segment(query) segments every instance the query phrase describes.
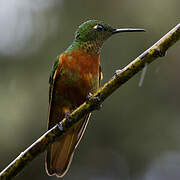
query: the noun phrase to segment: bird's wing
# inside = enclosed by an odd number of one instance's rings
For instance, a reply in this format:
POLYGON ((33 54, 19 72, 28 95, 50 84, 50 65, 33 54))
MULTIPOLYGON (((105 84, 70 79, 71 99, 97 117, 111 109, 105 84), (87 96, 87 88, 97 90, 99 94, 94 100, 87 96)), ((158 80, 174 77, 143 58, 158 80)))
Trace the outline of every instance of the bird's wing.
POLYGON ((53 88, 56 76, 57 71, 60 61, 59 60, 60 56, 57 56, 57 57, 52 67, 51 73, 49 79, 49 86, 50 84, 49 91, 49 103, 51 103, 52 97, 53 88))
MULTIPOLYGON (((89 118, 90 114, 88 115, 87 115, 83 118, 71 129, 68 132, 58 139, 51 145, 49 147, 47 151, 45 167, 46 167, 46 170, 49 175, 55 175, 59 177, 62 177, 67 171, 68 170, 72 160, 75 148, 76 148, 80 141, 86 128, 89 118)), ((56 84, 57 80, 59 81, 61 77, 61 71, 62 65, 60 59, 60 57, 57 57, 57 59, 54 64, 52 70, 49 81, 50 85, 49 96, 49 115, 48 130, 64 118, 65 112, 63 112, 63 106, 59 105, 62 102, 54 102, 54 89, 56 88, 56 84), (58 114, 58 118, 56 118, 57 116, 58 114)), ((68 110, 71 111, 71 109, 68 110)))
POLYGON ((58 120, 51 116, 54 114, 52 111, 56 111, 56 105, 54 103, 54 96, 53 98, 54 91, 53 91, 55 87, 55 83, 60 76, 61 73, 60 73, 62 66, 61 62, 60 61, 60 56, 61 55, 57 56, 55 61, 52 67, 51 73, 49 79, 49 105, 48 112, 49 110, 48 115, 49 116, 48 123, 48 129, 52 128, 54 125, 58 123, 58 120))

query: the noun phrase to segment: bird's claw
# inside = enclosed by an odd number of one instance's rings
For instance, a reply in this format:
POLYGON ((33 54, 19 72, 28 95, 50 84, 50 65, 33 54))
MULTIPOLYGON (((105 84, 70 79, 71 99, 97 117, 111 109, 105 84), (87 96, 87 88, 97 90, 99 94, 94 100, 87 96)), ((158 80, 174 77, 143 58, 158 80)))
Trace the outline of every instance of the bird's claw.
POLYGON ((86 95, 86 99, 88 102, 93 95, 92 94, 92 93, 89 92, 87 96, 86 95))
POLYGON ((63 127, 61 122, 57 124, 58 129, 62 132, 64 131, 63 127))
POLYGON ((100 110, 102 108, 102 104, 99 103, 101 103, 101 99, 97 96, 93 96, 92 93, 88 93, 87 97, 86 98, 87 102, 90 101, 91 97, 96 103, 95 108, 96 110, 100 110))
POLYGON ((70 118, 70 112, 66 112, 65 115, 65 117, 69 123, 70 122, 73 120, 70 118))

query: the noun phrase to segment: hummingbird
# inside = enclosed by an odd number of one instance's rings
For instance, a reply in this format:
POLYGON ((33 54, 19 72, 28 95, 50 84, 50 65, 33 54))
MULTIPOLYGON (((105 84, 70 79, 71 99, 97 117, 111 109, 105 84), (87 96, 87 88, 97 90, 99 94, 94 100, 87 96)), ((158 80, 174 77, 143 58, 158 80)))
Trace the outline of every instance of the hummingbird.
MULTIPOLYGON (((75 33, 75 37, 72 43, 62 54, 58 55, 52 69, 50 76, 49 82, 50 86, 49 91, 49 107, 48 111, 49 116, 48 121, 48 129, 52 128, 52 127, 58 123, 71 112, 85 101, 87 100, 88 95, 95 92, 99 87, 103 76, 102 75, 100 61, 100 55, 101 49, 105 41, 113 35, 118 33, 127 32, 140 32, 145 31, 144 29, 134 28, 126 28, 118 29, 114 28, 107 24, 102 21, 96 20, 90 20, 80 25, 75 33)), ((48 147, 46 155, 45 166, 47 174, 51 176, 55 175, 58 177, 63 177, 69 169, 74 153, 83 135, 88 123, 91 113, 90 113, 85 116, 79 121, 66 133, 62 136, 58 138, 55 142, 48 147)))

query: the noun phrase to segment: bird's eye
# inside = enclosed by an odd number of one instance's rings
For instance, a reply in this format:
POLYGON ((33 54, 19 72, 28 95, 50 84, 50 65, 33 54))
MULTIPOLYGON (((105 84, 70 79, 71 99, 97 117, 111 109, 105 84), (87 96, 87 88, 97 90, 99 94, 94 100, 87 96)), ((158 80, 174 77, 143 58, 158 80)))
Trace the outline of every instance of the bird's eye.
POLYGON ((101 31, 105 28, 101 25, 96 25, 92 28, 94 29, 98 29, 97 30, 101 31))

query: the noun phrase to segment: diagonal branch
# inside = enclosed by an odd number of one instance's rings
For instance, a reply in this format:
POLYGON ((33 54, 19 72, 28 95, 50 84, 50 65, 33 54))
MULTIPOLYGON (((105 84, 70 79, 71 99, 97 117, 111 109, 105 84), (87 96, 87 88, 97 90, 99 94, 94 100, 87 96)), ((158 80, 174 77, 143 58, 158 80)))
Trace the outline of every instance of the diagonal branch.
POLYGON ((180 39, 180 24, 175 27, 151 47, 143 53, 133 61, 121 70, 116 71, 116 73, 111 80, 104 84, 104 86, 99 89, 89 100, 85 102, 71 113, 68 119, 64 118, 61 123, 57 124, 43 135, 29 147, 23 152, 12 162, 0 173, 0 179, 5 180, 11 179, 17 175, 25 166, 41 153, 45 151, 49 144, 53 143, 57 138, 61 136, 65 133, 79 120, 85 115, 90 112, 94 110, 108 97, 116 90, 127 81, 137 73, 142 70, 145 64, 149 64, 154 60, 165 55, 166 51, 180 39))

